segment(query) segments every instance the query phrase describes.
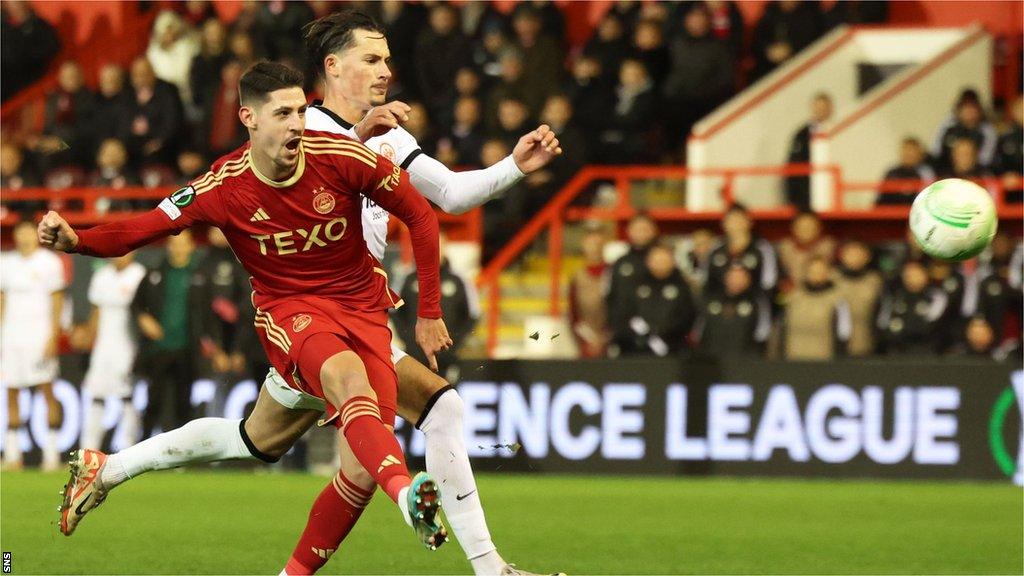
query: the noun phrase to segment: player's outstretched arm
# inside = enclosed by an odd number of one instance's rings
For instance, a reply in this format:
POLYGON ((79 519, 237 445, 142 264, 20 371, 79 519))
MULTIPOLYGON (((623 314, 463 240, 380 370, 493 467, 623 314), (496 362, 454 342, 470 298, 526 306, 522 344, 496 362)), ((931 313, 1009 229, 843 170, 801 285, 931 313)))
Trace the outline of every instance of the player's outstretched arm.
POLYGON ((56 212, 50 211, 39 224, 37 231, 40 243, 44 246, 66 252, 75 252, 90 256, 105 257, 118 257, 181 229, 177 226, 158 208, 141 215, 83 230, 76 231, 56 212))
POLYGON ((408 166, 412 184, 425 196, 444 211, 453 214, 460 214, 482 205, 496 197, 515 184, 526 175, 543 168, 562 152, 558 139, 546 124, 522 136, 516 145, 512 154, 501 161, 485 169, 461 172, 454 172, 435 159, 420 153, 408 166))

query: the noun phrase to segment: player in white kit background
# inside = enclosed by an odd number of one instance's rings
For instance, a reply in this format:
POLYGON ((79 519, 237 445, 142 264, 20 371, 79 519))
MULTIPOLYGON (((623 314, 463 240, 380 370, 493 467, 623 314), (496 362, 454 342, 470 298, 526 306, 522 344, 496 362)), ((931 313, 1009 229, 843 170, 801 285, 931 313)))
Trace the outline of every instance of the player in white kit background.
POLYGON ((42 469, 55 470, 61 465, 56 440, 62 419, 61 406, 54 396, 53 383, 58 375, 58 354, 65 285, 65 270, 61 258, 54 253, 40 247, 36 238, 35 223, 24 219, 14 229, 15 250, 0 255, 0 312, 2 323, 0 379, 7 390, 8 419, 4 445, 4 464, 7 469, 19 469, 22 464, 22 448, 18 430, 26 423, 28 415, 21 413, 18 398, 22 389, 39 390, 46 401, 49 428, 46 439, 36 439, 42 446, 42 469))
POLYGON ((76 338, 76 347, 83 348, 93 347, 83 386, 91 401, 86 411, 80 447, 84 448, 101 449, 105 432, 103 418, 107 403, 118 404, 126 444, 131 445, 138 440, 140 417, 131 401, 133 382, 133 366, 137 351, 137 342, 131 325, 132 317, 130 306, 140 283, 146 274, 146 267, 134 261, 133 253, 113 259, 93 274, 88 291, 88 299, 92 307, 88 323, 76 338))

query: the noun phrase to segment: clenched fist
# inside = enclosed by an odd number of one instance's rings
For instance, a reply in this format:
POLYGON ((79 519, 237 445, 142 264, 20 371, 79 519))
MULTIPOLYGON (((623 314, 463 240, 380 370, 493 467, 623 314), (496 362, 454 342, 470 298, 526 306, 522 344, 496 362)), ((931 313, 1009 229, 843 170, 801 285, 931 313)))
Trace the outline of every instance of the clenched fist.
POLYGON ((65 252, 71 252, 77 246, 79 239, 77 234, 67 222, 56 212, 51 210, 43 218, 38 225, 37 230, 38 240, 42 246, 65 252))

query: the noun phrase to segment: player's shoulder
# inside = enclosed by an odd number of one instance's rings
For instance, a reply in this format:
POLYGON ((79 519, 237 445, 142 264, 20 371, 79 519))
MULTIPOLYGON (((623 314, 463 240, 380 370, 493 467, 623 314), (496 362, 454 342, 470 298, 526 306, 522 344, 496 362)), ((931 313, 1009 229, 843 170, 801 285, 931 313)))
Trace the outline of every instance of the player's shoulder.
POLYGON ((302 143, 304 153, 310 156, 311 162, 326 161, 330 162, 339 157, 348 157, 362 162, 373 168, 377 166, 377 155, 363 144, 343 134, 306 129, 303 134, 302 143))
POLYGON ((33 260, 41 264, 46 266, 63 268, 63 262, 60 256, 56 253, 50 250, 41 248, 35 251, 32 257, 33 260))
POLYGON ((190 181, 186 187, 175 193, 184 195, 201 194, 216 188, 227 180, 239 177, 248 170, 250 162, 249 152, 250 146, 248 142, 233 151, 220 157, 213 163, 208 171, 190 181))

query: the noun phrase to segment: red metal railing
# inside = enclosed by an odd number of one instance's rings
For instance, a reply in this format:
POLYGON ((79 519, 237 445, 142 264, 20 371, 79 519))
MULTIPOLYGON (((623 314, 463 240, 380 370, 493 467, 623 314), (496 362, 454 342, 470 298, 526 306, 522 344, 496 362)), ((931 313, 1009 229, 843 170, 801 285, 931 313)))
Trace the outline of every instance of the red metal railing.
MULTIPOLYGON (((719 190, 723 205, 732 203, 735 180, 739 177, 764 176, 806 176, 815 171, 830 172, 835 181, 835 209, 818 213, 823 220, 898 220, 907 218, 909 206, 881 206, 862 209, 847 209, 843 198, 848 191, 877 191, 883 194, 901 192, 911 186, 918 191, 930 182, 901 180, 882 182, 844 182, 840 170, 834 166, 812 168, 807 164, 801 165, 691 170, 683 167, 650 166, 584 167, 499 251, 478 276, 477 285, 488 291, 487 314, 487 348, 490 355, 498 345, 501 310, 500 276, 546 229, 549 233, 548 252, 550 283, 550 315, 561 315, 561 303, 563 246, 564 228, 567 223, 587 220, 626 221, 638 212, 631 199, 633 182, 637 180, 676 179, 697 176, 722 178, 722 184, 719 190), (617 202, 611 209, 570 206, 577 197, 598 182, 612 182, 617 192, 617 202)), ((668 222, 702 221, 715 222, 722 216, 720 211, 691 211, 683 207, 664 207, 645 210, 655 220, 668 222)), ((1002 181, 992 178, 979 180, 995 196, 999 218, 1020 220, 1024 215, 1024 204, 1008 205, 1002 181)), ((787 220, 795 214, 794 207, 784 206, 770 209, 751 210, 754 220, 787 220)))

